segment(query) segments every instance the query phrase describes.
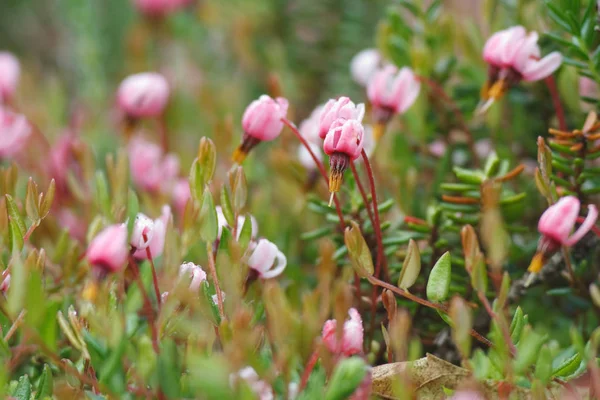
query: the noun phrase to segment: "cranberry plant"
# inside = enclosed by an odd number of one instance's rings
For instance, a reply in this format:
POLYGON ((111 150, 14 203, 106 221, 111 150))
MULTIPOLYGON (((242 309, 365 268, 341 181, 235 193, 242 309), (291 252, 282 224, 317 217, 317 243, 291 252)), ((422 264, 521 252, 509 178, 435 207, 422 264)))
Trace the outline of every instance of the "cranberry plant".
POLYGON ((5 398, 24 399, 390 399, 595 398, 600 396, 599 342, 600 304, 597 210, 600 181, 600 125, 595 109, 600 91, 600 21, 596 1, 457 1, 329 2, 195 2, 187 0, 134 0, 126 4, 107 1, 108 13, 96 2, 12 6, 0 18, 13 41, 1 39, 0 86, 0 391, 5 398), (32 30, 42 47, 16 27, 44 19, 59 40, 32 30))

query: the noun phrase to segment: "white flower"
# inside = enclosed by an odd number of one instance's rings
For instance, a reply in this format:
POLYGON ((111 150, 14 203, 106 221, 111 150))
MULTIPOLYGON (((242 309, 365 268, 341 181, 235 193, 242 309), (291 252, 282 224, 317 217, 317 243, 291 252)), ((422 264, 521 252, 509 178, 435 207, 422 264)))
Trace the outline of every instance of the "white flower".
POLYGON ((275 277, 282 273, 287 264, 287 260, 284 254, 279 250, 275 244, 266 239, 260 239, 257 244, 253 248, 247 263, 249 267, 257 272, 260 278, 267 279, 275 277))

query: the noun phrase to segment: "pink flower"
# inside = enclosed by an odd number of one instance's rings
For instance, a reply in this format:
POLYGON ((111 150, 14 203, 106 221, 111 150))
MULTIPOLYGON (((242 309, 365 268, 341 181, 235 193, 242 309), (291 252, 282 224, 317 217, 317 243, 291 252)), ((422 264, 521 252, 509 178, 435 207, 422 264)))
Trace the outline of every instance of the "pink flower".
POLYGON ((261 141, 269 141, 273 140, 279 136, 282 130, 284 125, 281 119, 286 117, 288 106, 288 101, 284 98, 279 97, 274 100, 270 97, 266 95, 262 95, 259 99, 252 102, 245 110, 242 120, 242 124, 245 134, 261 141))
POLYGON ((8 52, 0 52, 0 104, 10 100, 13 96, 16 90, 20 76, 20 64, 17 58, 12 54, 8 52))
POLYGON ((483 90, 483 99, 499 99, 509 87, 518 83, 522 80, 527 81, 535 81, 546 78, 554 72, 562 63, 561 53, 553 52, 540 59, 540 49, 537 43, 538 37, 537 32, 527 33, 523 26, 515 26, 504 30, 494 33, 485 44, 483 51, 483 58, 489 65, 488 80, 483 90))
POLYGON ((154 231, 154 221, 153 221, 143 213, 138 213, 134 222, 132 231, 130 239, 130 245, 135 248, 139 250, 144 249, 148 247, 152 239, 154 231))
POLYGON ((191 262, 181 264, 179 271, 179 278, 185 278, 191 280, 190 283, 189 289, 193 291, 198 291, 202 282, 206 281, 207 277, 206 273, 200 266, 195 264, 191 262))
POLYGON ((163 16, 189 4, 191 0, 134 0, 135 5, 141 13, 151 16, 163 16))
POLYGON ((471 390, 462 390, 454 393, 454 395, 449 399, 452 400, 485 400, 485 397, 481 395, 481 394, 475 391, 471 390))
POLYGON ((123 80, 119 87, 117 95, 117 101, 120 108, 127 116, 132 118, 153 117, 157 117, 161 115, 168 101, 170 91, 169 86, 165 78, 161 75, 157 73, 146 72, 132 75, 123 80))
POLYGON ((162 209, 162 213, 160 217, 152 221, 142 213, 138 214, 143 222, 142 222, 138 228, 138 232, 146 232, 147 241, 143 239, 142 235, 137 235, 135 224, 134 227, 134 232, 132 232, 132 245, 137 249, 133 255, 137 259, 148 259, 147 249, 150 249, 150 254, 153 259, 159 256, 163 253, 165 243, 167 227, 171 216, 171 211, 170 207, 165 205, 162 209), (134 243, 142 246, 141 247, 135 246, 134 243), (133 241, 137 238, 137 242, 133 241))
POLYGON ((335 122, 340 119, 349 120, 356 120, 357 122, 361 122, 364 116, 365 109, 363 103, 356 105, 347 97, 343 96, 337 99, 330 99, 325 105, 320 115, 319 126, 319 134, 320 138, 324 139, 335 122))
POLYGON ((275 277, 281 274, 287 265, 287 260, 284 254, 279 250, 275 244, 265 239, 260 239, 257 244, 253 247, 252 252, 247 262, 248 266, 257 273, 260 278, 267 279, 275 277))
POLYGON ((13 112, 0 106, 0 157, 11 157, 17 155, 24 149, 26 143, 32 132, 32 127, 27 120, 25 116, 13 112))
POLYGON ((68 232, 70 236, 79 240, 82 241, 85 239, 86 234, 87 226, 84 220, 68 208, 61 208, 57 213, 57 220, 60 226, 68 232))
POLYGON ((3 271, 1 276, 2 280, 0 284, 0 292, 5 293, 7 292, 10 287, 11 277, 11 275, 8 269, 7 269, 3 271))
POLYGON ((341 153, 346 155, 353 160, 357 159, 360 155, 363 148, 364 140, 364 128, 360 122, 352 119, 348 120, 338 119, 332 124, 323 144, 323 148, 326 154, 331 156, 335 153, 341 153))
POLYGON ((577 221, 580 209, 580 202, 575 196, 567 196, 562 198, 556 203, 548 208, 542 215, 538 223, 538 230, 542 235, 538 243, 537 251, 531 262, 528 271, 531 273, 526 283, 527 287, 532 280, 534 275, 538 273, 542 268, 546 260, 558 250, 562 246, 573 246, 587 234, 593 227, 598 217, 598 212, 596 206, 592 204, 588 205, 588 214, 584 221, 575 232, 571 235, 577 221))
POLYGON ((378 68, 382 60, 382 56, 378 50, 373 48, 360 51, 353 57, 350 63, 350 72, 355 82, 362 86, 366 86, 371 78, 378 68))
POLYGON ((596 207, 592 204, 588 205, 588 214, 585 220, 572 236, 570 235, 575 225, 580 209, 580 202, 575 196, 567 196, 562 198, 556 203, 548 208, 541 216, 538 225, 539 232, 545 237, 557 242, 561 245, 572 246, 576 243, 588 233, 594 225, 598 217, 598 212, 596 207))
MULTIPOLYGON (((418 96, 420 91, 420 83, 413 71, 406 66, 399 70, 394 66, 388 65, 377 71, 369 82, 367 88, 367 95, 374 108, 374 114, 378 119, 382 120, 384 116, 378 117, 383 113, 388 120, 393 113, 403 113, 414 103, 418 96)), ((388 122, 386 121, 375 121, 378 122, 388 122)))
POLYGON ((77 135, 70 133, 62 135, 52 148, 50 152, 50 168, 53 178, 55 179, 58 193, 66 194, 69 190, 67 181, 69 172, 75 171, 78 164, 76 156, 77 150, 81 143, 80 139, 77 135))
POLYGON ((241 378, 250 388, 255 394, 259 400, 274 400, 274 393, 272 387, 266 382, 261 379, 253 368, 248 366, 241 369, 236 373, 230 376, 230 381, 233 386, 241 378))
POLYGON ((87 259, 90 264, 99 271, 106 273, 115 272, 122 268, 127 260, 129 252, 129 247, 127 243, 127 227, 123 224, 115 224, 107 227, 99 233, 96 236, 89 244, 86 254, 87 259))
POLYGON ((162 150, 158 145, 147 141, 141 137, 135 137, 129 142, 128 149, 132 179, 136 185, 146 190, 153 192, 161 190, 165 191, 173 184, 179 172, 179 160, 175 155, 171 154, 165 155, 162 150))
POLYGON ((174 207, 178 214, 183 215, 186 205, 188 201, 191 197, 191 192, 188 179, 186 178, 180 178, 173 187, 171 195, 174 207))
POLYGON ((363 333, 364 331, 361 316, 355 308, 351 308, 348 312, 350 318, 344 322, 341 344, 336 336, 337 321, 332 319, 325 322, 322 332, 322 339, 327 348, 333 353, 340 353, 346 356, 362 353, 363 349, 363 333))

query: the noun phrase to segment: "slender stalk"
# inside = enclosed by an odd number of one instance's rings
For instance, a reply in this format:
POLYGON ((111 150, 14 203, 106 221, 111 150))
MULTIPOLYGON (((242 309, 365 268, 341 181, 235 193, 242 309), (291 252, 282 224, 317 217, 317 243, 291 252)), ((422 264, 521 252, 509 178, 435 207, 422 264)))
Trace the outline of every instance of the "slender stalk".
POLYGON ((209 269, 213 279, 213 283, 215 286, 217 298, 218 307, 221 320, 225 319, 222 294, 216 270, 214 258, 212 250, 212 244, 207 241, 206 246, 208 258, 209 269))
MULTIPOLYGON (((151 266, 152 275, 153 279, 153 284, 156 298, 159 309, 160 309, 161 305, 161 295, 158 282, 158 279, 155 266, 153 260, 151 252, 149 245, 147 248, 146 246, 146 253, 151 266)), ((146 234, 142 234, 145 241, 148 241, 146 234)))
POLYGON ((302 391, 306 386, 309 378, 318 360, 318 351, 314 351, 309 359, 305 368, 302 374, 300 384, 298 389, 298 393, 302 392, 302 391))
MULTIPOLYGON (((401 296, 418 303, 429 308, 435 309, 446 313, 448 309, 446 305, 432 303, 428 301, 415 296, 408 292, 385 282, 378 279, 373 276, 366 277, 372 284, 380 286, 389 290, 401 296)), ((493 347, 493 343, 486 338, 475 330, 471 328, 470 335, 482 343, 489 347, 493 347)))
POLYGON ((369 180, 370 188, 372 197, 374 217, 374 229, 376 236, 378 248, 377 259, 377 263, 375 272, 375 276, 379 276, 380 270, 383 264, 383 271, 385 279, 390 280, 387 265, 387 261, 383 255, 383 248, 381 227, 379 215, 377 197, 373 173, 368 157, 364 149, 363 149, 361 153, 369 180))
POLYGON ((551 75, 544 79, 544 81, 550 93, 552 100, 553 105, 559 124, 559 128, 563 131, 567 129, 567 124, 566 122, 564 110, 561 103, 559 95, 553 75, 551 75))
MULTIPOLYGON (((320 173, 325 180, 329 187, 329 179, 326 171, 323 164, 318 159, 312 150, 308 143, 302 136, 294 124, 285 118, 282 118, 281 121, 292 130, 292 131, 308 151, 318 168, 320 173)), ((340 223, 341 232, 343 233, 345 228, 345 224, 343 214, 341 210, 341 206, 336 194, 333 198, 340 223)))
POLYGON ((136 283, 137 283, 144 300, 144 307, 146 310, 149 325, 151 330, 152 338, 152 342, 153 348, 156 354, 159 355, 158 335, 158 331, 156 327, 156 322, 154 316, 154 310, 149 296, 142 281, 140 272, 137 264, 131 254, 129 257, 129 264, 133 271, 135 276, 136 283))
POLYGON ((13 335, 17 330, 23 321, 24 317, 26 314, 26 310, 22 310, 14 321, 6 334, 4 338, 4 341, 8 343, 8 342, 13 335))
POLYGON ((469 150, 472 154, 474 164, 477 168, 479 161, 475 147, 474 137, 460 109, 451 97, 447 94, 443 88, 434 81, 425 76, 418 76, 417 79, 427 85, 431 89, 433 93, 437 95, 449 105, 454 115, 467 137, 467 143, 469 150))
POLYGON ((487 312, 492 319, 496 320, 496 322, 500 327, 505 340, 509 347, 510 352, 513 357, 517 356, 516 355, 516 349, 514 344, 511 338, 510 333, 506 324, 501 321, 497 314, 493 311, 491 306, 489 302, 484 293, 478 291, 477 294, 487 312))

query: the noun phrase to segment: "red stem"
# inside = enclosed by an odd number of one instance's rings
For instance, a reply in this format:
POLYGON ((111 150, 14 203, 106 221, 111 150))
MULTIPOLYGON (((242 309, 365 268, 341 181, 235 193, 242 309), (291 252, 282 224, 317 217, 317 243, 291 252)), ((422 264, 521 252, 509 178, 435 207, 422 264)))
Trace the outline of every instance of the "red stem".
POLYGON ((298 393, 302 392, 302 390, 306 387, 307 383, 312 371, 314 368, 318 360, 318 351, 314 351, 310 358, 309 359, 305 368, 302 375, 298 391, 298 393))
POLYGON ((555 110, 559 125, 560 130, 567 131, 567 125, 564 111, 556 85, 553 75, 551 75, 544 79, 544 81, 549 91, 551 96, 553 105, 555 110))
MULTIPOLYGON (((301 142, 308 151, 319 170, 321 175, 325 180, 329 186, 329 179, 326 171, 325 170, 324 166, 318 159, 307 142, 302 136, 294 124, 285 118, 280 119, 284 124, 290 128, 295 135, 301 142)), ((341 232, 343 233, 345 228, 345 224, 343 215, 341 210, 341 206, 337 197, 337 195, 334 195, 334 201, 336 210, 340 223, 341 232)))
POLYGON ((509 332, 508 328, 492 309, 491 305, 486 297, 483 293, 478 291, 478 296, 487 312, 492 319, 497 321, 496 322, 500 327, 505 340, 509 346, 510 353, 514 358, 516 355, 516 349, 509 332))
MULTIPOLYGON (((160 310, 161 302, 161 296, 159 287, 158 283, 158 279, 155 266, 153 260, 151 252, 149 245, 147 248, 146 246, 146 253, 151 266, 152 275, 153 279, 153 283, 155 294, 159 308, 160 310)), ((147 243, 148 240, 146 234, 143 234, 144 239, 147 243)))
POLYGON ((206 246, 208 258, 209 269, 213 279, 213 283, 215 287, 217 298, 217 303, 221 320, 224 320, 225 318, 222 293, 219 282, 215 265, 215 258, 212 251, 212 244, 207 241, 206 246))
POLYGON ((136 281, 142 294, 144 301, 144 307, 147 311, 148 322, 150 326, 152 335, 152 342, 153 348, 156 354, 159 355, 158 335, 158 331, 155 325, 154 312, 149 296, 142 281, 140 272, 136 262, 130 254, 129 259, 129 264, 133 271, 135 276, 136 281))

